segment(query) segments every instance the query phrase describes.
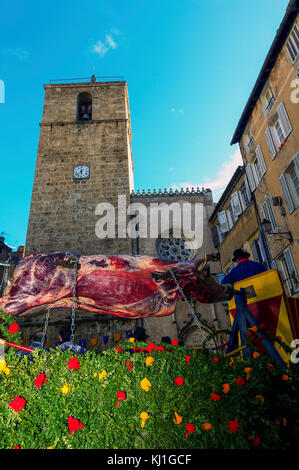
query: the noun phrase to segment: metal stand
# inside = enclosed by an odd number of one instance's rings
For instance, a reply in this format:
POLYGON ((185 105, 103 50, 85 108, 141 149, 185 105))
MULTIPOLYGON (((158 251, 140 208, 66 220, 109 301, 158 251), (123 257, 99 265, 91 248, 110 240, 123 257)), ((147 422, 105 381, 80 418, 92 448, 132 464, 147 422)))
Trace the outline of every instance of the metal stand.
MULTIPOLYGON (((226 353, 230 353, 238 347, 238 333, 240 333, 241 343, 242 346, 246 346, 246 336, 249 327, 255 326, 259 328, 259 324, 247 306, 247 302, 245 289, 241 288, 240 291, 235 291, 236 312, 227 348, 226 353)), ((268 338, 263 337, 262 333, 258 332, 256 334, 260 340, 268 354, 282 365, 285 366, 284 362, 272 343, 268 338)), ((251 352, 250 347, 245 347, 243 350, 243 358, 251 356, 251 352)))

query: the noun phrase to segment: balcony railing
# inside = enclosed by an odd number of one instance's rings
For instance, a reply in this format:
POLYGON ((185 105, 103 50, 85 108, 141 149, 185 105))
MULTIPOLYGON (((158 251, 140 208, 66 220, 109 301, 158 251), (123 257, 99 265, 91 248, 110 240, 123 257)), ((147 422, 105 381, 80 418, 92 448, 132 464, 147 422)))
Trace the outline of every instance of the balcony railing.
POLYGON ((58 79, 50 80, 49 83, 50 85, 54 84, 73 83, 92 83, 108 81, 124 81, 124 76, 105 76, 99 77, 91 76, 93 77, 86 78, 82 78, 62 79, 58 79))

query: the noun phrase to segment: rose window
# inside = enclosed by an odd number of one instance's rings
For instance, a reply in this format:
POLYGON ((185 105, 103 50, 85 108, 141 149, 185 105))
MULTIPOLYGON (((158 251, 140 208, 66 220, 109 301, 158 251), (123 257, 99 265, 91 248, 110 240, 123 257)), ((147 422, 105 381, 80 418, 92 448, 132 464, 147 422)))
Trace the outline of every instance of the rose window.
POLYGON ((194 256, 194 252, 188 248, 185 247, 185 240, 178 238, 161 238, 157 243, 157 249, 159 257, 163 260, 166 260, 178 262, 183 262, 191 260, 194 256))

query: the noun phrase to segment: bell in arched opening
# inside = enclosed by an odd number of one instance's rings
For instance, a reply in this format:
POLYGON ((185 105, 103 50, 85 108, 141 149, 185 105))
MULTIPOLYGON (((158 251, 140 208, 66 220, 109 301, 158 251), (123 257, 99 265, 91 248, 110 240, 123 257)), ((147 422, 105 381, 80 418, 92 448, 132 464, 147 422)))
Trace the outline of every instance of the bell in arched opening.
POLYGON ((77 102, 77 120, 80 121, 88 121, 92 119, 92 97, 90 93, 86 92, 83 92, 78 95, 77 102))

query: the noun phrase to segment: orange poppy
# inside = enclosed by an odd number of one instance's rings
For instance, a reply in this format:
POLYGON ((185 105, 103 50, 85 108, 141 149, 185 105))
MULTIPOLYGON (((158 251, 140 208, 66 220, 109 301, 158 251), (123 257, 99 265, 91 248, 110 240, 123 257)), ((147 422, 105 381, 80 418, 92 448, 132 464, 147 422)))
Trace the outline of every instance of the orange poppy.
POLYGON ((203 422, 202 428, 206 431, 210 430, 212 427, 211 423, 207 422, 205 422, 204 424, 203 422))
POLYGON ((265 403, 264 402, 264 397, 261 395, 256 395, 256 398, 260 399, 261 404, 265 403))
POLYGON ((222 390, 223 388, 223 393, 226 394, 228 393, 230 389, 230 385, 226 383, 224 385, 223 383, 222 390))

